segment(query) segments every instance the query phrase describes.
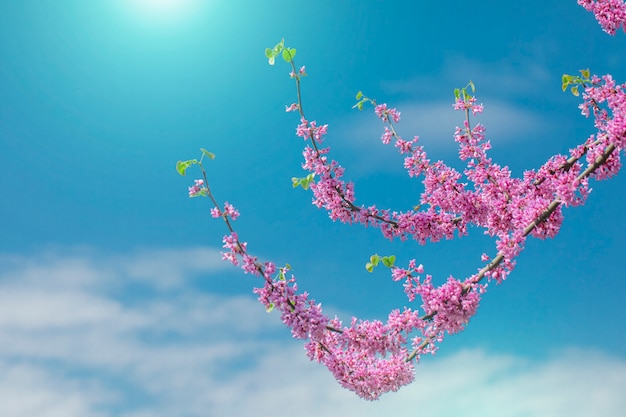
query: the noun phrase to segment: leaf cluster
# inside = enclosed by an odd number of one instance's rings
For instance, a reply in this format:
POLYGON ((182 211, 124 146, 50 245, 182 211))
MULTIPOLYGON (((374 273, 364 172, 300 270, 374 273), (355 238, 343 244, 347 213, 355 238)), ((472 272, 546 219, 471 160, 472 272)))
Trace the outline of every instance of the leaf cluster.
POLYGON ((367 271, 371 273, 375 267, 379 265, 382 262, 383 265, 388 268, 392 268, 394 265, 396 259, 396 255, 384 256, 380 256, 377 254, 373 254, 375 255, 370 256, 370 261, 366 263, 365 267, 367 271))
POLYGON ((292 180, 292 184, 293 188, 298 188, 296 187, 301 186, 304 190, 308 190, 309 186, 313 182, 315 175, 314 173, 310 173, 305 177, 301 178, 293 177, 292 180))
POLYGON ((568 86, 572 85, 570 89, 571 93, 575 96, 579 96, 579 91, 578 89, 579 85, 585 86, 586 83, 591 83, 590 76, 590 69, 585 69, 583 70, 579 70, 582 76, 576 76, 565 74, 563 74, 562 79, 562 91, 565 91, 568 87, 568 86))
POLYGON ((294 48, 285 47, 284 43, 284 38, 272 48, 265 48, 265 55, 270 65, 274 65, 276 57, 281 55, 284 61, 288 63, 292 63, 296 55, 296 49, 294 48))

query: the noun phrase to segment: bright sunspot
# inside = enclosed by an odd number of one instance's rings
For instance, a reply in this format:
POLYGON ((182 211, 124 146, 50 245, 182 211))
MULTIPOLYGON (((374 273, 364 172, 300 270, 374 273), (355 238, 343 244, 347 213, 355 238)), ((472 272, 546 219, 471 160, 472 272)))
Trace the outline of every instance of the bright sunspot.
POLYGON ((183 20, 192 16, 198 7, 199 0, 125 0, 125 4, 133 14, 140 18, 156 22, 170 23, 183 20))

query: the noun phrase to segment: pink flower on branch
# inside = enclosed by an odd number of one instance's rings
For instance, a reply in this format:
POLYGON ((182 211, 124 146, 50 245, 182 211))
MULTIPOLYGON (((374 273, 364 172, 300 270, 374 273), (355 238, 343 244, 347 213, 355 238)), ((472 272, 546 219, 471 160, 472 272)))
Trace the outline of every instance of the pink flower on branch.
POLYGON ((204 180, 199 179, 195 179, 197 180, 194 180, 194 185, 188 188, 189 197, 195 197, 201 194, 203 190, 205 190, 204 184, 204 180))
POLYGON ((605 32, 611 35, 615 35, 617 30, 621 27, 626 33, 626 3, 622 0, 578 0, 578 4, 584 7, 588 11, 592 12, 605 32))
MULTIPOLYGON (((354 184, 344 181, 344 170, 336 161, 329 158, 329 148, 320 148, 328 129, 304 118, 300 101, 299 76, 305 74, 304 67, 297 74, 292 66, 298 90, 298 103, 291 106, 302 116, 295 133, 310 143, 305 147, 303 168, 316 176, 310 187, 313 193, 313 204, 327 210, 331 219, 379 228, 386 238, 414 239, 421 243, 466 235, 468 226, 478 226, 495 239, 497 254, 492 258, 483 253, 480 260, 486 264, 474 274, 462 280, 451 277, 441 286, 434 286, 430 274, 422 278, 425 269, 412 259, 406 268, 390 267, 393 281, 403 281, 404 290, 410 302, 421 299, 421 310, 407 308, 390 312, 386 322, 353 319, 346 327, 338 318, 328 318, 323 313, 321 304, 317 303, 305 292, 298 292, 295 276, 285 277, 289 267, 278 268, 271 262, 261 262, 249 253, 245 242, 240 242, 230 222, 240 215, 227 201, 221 209, 202 179, 189 188, 190 196, 203 192, 215 203, 210 215, 223 218, 231 233, 223 237, 224 259, 263 280, 262 285, 254 290, 266 310, 280 310, 281 319, 291 330, 293 337, 304 340, 309 358, 325 365, 342 385, 368 400, 376 399, 383 393, 396 390, 413 380, 413 359, 418 360, 422 354, 434 354, 446 335, 462 331, 475 314, 487 285, 483 280, 501 282, 511 273, 529 235, 540 238, 555 237, 563 220, 562 206, 582 205, 590 192, 588 178, 604 179, 616 174, 621 166, 620 156, 626 142, 626 85, 617 86, 610 76, 586 78, 580 82, 584 86, 582 114, 593 117, 598 133, 570 151, 569 156, 555 155, 539 168, 525 172, 522 178, 514 178, 509 169, 494 163, 487 153, 491 147, 482 125, 471 126, 470 117, 484 110, 472 96, 463 95, 453 106, 467 115, 462 127, 456 130, 455 139, 459 145, 459 158, 467 164, 462 173, 439 161, 431 162, 423 148, 417 145, 418 137, 407 141, 397 134, 394 124, 400 122, 400 112, 366 98, 375 105, 374 112, 384 122, 383 144, 393 144, 404 157, 404 167, 412 178, 422 177, 424 188, 418 207, 403 212, 356 204, 354 184)), ((581 2, 618 6, 619 2, 581 2)))

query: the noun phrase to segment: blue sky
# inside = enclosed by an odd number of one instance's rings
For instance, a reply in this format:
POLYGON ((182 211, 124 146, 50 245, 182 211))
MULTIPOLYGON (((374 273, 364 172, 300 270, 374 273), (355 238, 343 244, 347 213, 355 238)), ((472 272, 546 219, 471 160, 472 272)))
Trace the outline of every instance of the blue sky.
POLYGON ((383 318, 390 309, 407 305, 401 288, 382 270, 368 275, 363 266, 372 253, 396 254, 400 265, 415 257, 440 283, 451 274, 463 278, 479 268, 481 252, 494 253, 493 242, 476 229, 469 237, 426 246, 385 241, 376 230, 335 224, 312 205, 309 192, 291 189, 291 177, 301 175, 301 140, 294 135, 298 119, 283 109, 295 99, 287 65, 268 66, 262 51, 282 39, 298 50, 297 63, 308 67, 302 94, 308 117, 329 125, 328 145, 356 185, 357 202, 402 210, 417 203, 421 185, 404 174, 399 156, 379 143, 382 126, 372 113, 351 110, 357 90, 399 109, 404 116, 398 130, 407 138, 418 134, 432 156, 459 167, 452 135, 463 115, 452 110, 453 89, 474 80, 494 158, 518 175, 586 139, 593 124, 579 115, 578 99, 561 91, 560 76, 584 68, 626 81, 626 35, 608 36, 575 1, 480 2, 364 1, 181 1, 172 9, 166 0, 0 1, 0 219, 0 415, 53 417, 236 416, 280 412, 301 416, 385 415, 408 416, 620 416, 626 405, 626 329, 623 309, 626 232, 622 209, 625 175, 594 185, 586 206, 567 210, 561 234, 551 241, 529 241, 515 271, 502 286, 491 286, 466 331, 445 340, 436 356, 421 359, 415 383, 372 404, 342 389, 325 369, 307 361, 301 343, 292 339, 276 314, 266 314, 251 292, 255 280, 219 260, 224 225, 210 218, 208 201, 186 198, 194 174, 183 179, 173 169, 177 160, 198 157, 201 146, 218 155, 208 166, 210 183, 218 199, 231 202, 243 213, 235 225, 251 250, 264 259, 291 264, 302 286, 331 313, 343 317, 383 318))

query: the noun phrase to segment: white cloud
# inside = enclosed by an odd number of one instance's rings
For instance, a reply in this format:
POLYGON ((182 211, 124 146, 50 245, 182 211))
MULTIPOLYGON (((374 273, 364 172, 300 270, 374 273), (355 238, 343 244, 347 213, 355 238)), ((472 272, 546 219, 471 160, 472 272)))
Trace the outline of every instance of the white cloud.
POLYGON ((0 282, 0 415, 13 417, 32 416, 57 417, 230 416, 278 414, 306 416, 380 415, 438 417, 456 415, 488 417, 621 416, 626 405, 626 360, 583 350, 564 350, 540 360, 476 350, 426 358, 417 368, 417 382, 372 404, 342 389, 325 369, 307 360, 300 343, 290 339, 288 331, 280 326, 277 314, 266 314, 252 296, 228 297, 199 291, 184 274, 214 273, 210 263, 192 267, 179 277, 177 286, 164 290, 159 279, 148 280, 152 266, 141 269, 149 255, 170 253, 159 259, 165 271, 188 263, 198 252, 198 248, 189 250, 144 252, 135 257, 103 256, 94 252, 64 256, 3 257, 0 282), (132 292, 135 281, 155 286, 149 296, 132 292))
POLYGON ((436 76, 429 76, 419 75, 406 80, 384 80, 381 84, 384 91, 390 94, 398 94, 418 97, 426 95, 439 95, 443 93, 451 99, 453 88, 463 88, 471 79, 476 88, 476 94, 479 99, 486 94, 492 97, 509 100, 513 98, 546 97, 548 91, 552 91, 558 94, 561 92, 561 74, 549 69, 548 58, 558 46, 541 41, 530 44, 520 46, 516 49, 511 50, 511 56, 491 62, 456 54, 448 55, 442 68, 438 70, 436 76))
MULTIPOLYGON (((351 164, 346 167, 351 177, 373 172, 395 172, 406 174, 402 166, 404 157, 391 145, 385 146, 381 144, 380 137, 384 129, 382 122, 372 114, 365 115, 358 113, 337 126, 329 143, 333 149, 350 153, 351 164)), ((400 136, 407 140, 419 135, 419 144, 423 145, 432 160, 443 159, 447 161, 456 158, 458 145, 454 140, 454 133, 457 126, 463 126, 464 116, 463 112, 453 110, 452 102, 442 102, 409 101, 392 104, 401 112, 402 118, 396 129, 400 136)), ((471 118, 472 125, 479 123, 486 127, 485 135, 494 148, 505 146, 511 141, 524 140, 544 134, 553 128, 552 123, 536 113, 517 105, 494 99, 482 102, 485 106, 484 113, 471 118)))
POLYGON ((167 289, 181 285, 192 274, 197 274, 207 271, 212 271, 230 268, 228 264, 222 261, 220 252, 213 249, 198 247, 199 248, 175 249, 166 249, 143 251, 129 256, 121 257, 118 261, 126 272, 134 279, 149 280, 157 283, 158 288, 167 289))
MULTIPOLYGON (((431 158, 449 160, 456 157, 458 147, 453 138, 455 128, 464 124, 464 113, 453 109, 453 89, 465 86, 470 79, 475 83, 477 102, 485 105, 484 113, 472 119, 472 124, 478 122, 486 126, 486 136, 492 143, 492 147, 499 147, 513 141, 536 143, 557 130, 562 121, 557 113, 547 114, 546 108, 556 108, 555 104, 565 97, 560 90, 561 74, 550 73, 543 63, 553 46, 539 43, 520 46, 521 50, 509 59, 498 62, 486 62, 470 59, 464 56, 450 56, 441 70, 434 76, 419 75, 406 80, 386 80, 380 83, 386 97, 375 97, 380 102, 387 102, 389 106, 397 108, 402 114, 402 119, 397 128, 399 134, 407 140, 417 135, 431 158)), ((350 153, 350 166, 345 165, 351 178, 380 171, 404 173, 402 166, 403 160, 394 149, 383 149, 379 139, 383 131, 383 123, 371 113, 366 115, 356 111, 352 117, 338 121, 330 126, 329 144, 333 149, 350 153)))

